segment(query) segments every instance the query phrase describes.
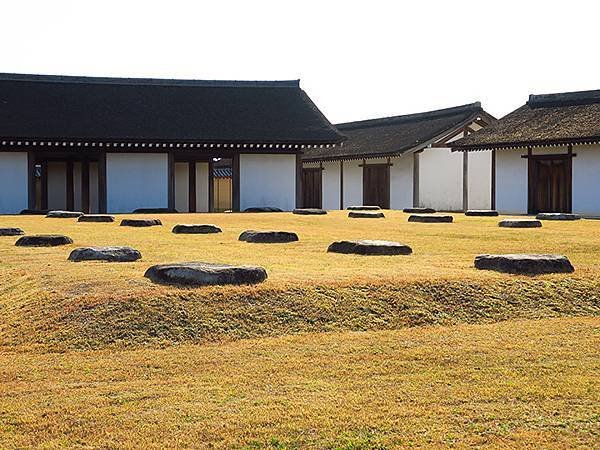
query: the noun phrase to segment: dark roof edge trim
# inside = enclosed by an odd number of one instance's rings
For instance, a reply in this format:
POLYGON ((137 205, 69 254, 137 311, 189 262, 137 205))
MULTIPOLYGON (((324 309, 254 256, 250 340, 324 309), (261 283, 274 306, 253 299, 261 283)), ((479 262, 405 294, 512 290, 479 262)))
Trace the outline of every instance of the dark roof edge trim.
POLYGON ((453 152, 460 151, 474 151, 497 150, 512 149, 532 147, 555 146, 567 145, 571 144, 576 145, 597 144, 600 143, 600 136, 591 136, 593 137, 570 138, 555 140, 525 141, 521 142, 497 143, 481 145, 465 145, 451 146, 453 152))
POLYGON ((581 91, 535 95, 533 94, 529 95, 527 103, 531 108, 570 106, 600 103, 600 90, 589 90, 585 91, 581 91))

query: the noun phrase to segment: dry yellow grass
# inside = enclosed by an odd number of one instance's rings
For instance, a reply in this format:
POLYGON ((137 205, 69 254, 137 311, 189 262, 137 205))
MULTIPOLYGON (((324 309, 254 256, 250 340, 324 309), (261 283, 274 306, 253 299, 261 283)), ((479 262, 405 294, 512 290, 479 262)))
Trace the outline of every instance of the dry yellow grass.
POLYGON ((453 446, 458 447, 565 448, 570 447, 597 448, 600 437, 600 320, 596 318, 564 318, 548 320, 508 321, 495 324, 415 328, 382 332, 309 334, 228 343, 119 351, 70 352, 65 354, 0 353, 0 441, 3 448, 47 447, 152 448, 331 448, 350 449, 453 446))

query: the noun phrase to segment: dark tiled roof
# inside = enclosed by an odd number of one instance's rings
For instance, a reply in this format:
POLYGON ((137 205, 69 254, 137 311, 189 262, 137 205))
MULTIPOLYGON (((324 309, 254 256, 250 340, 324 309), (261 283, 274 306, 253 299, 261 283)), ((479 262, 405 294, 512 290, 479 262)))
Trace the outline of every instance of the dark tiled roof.
POLYGON ((427 144, 432 141, 443 136, 458 126, 462 126, 480 114, 485 114, 479 102, 450 108, 414 114, 337 124, 336 128, 348 138, 342 146, 309 149, 305 152, 304 159, 309 161, 398 155, 427 144))
POLYGON ((505 148, 544 145, 552 145, 583 142, 595 142, 600 140, 600 90, 538 95, 531 95, 528 102, 524 105, 486 128, 454 142, 452 147, 457 150, 505 148))
POLYGON ((15 138, 66 138, 86 140, 118 140, 251 143, 336 143, 344 140, 299 86, 299 80, 273 82, 170 80, 76 77, 0 74, 0 137, 15 138))

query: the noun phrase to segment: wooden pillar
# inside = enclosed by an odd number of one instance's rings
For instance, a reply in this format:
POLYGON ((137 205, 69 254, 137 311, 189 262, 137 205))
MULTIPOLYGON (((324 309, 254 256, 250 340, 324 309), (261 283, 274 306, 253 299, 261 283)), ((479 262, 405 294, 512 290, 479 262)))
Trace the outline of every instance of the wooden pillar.
POLYGON ((491 209, 494 210, 496 209, 496 150, 492 150, 491 161, 491 209))
POLYGON ((214 171, 214 163, 212 158, 210 158, 208 164, 208 208, 209 212, 214 212, 214 171))
POLYGON ((232 211, 236 212, 240 212, 240 153, 234 153, 232 160, 232 211))
POLYGON ((107 213, 107 171, 106 152, 101 152, 98 156, 98 205, 99 213, 103 214, 107 213))
POLYGON ((420 190, 419 192, 420 184, 420 152, 414 152, 413 155, 413 207, 419 207, 420 199, 420 190))
POLYGON ((41 164, 41 202, 40 209, 44 210, 48 209, 48 165, 47 161, 43 161, 41 164))
POLYGON ((188 203, 189 201, 188 209, 190 213, 194 213, 197 211, 196 190, 196 161, 189 161, 189 167, 188 184, 189 188, 188 195, 188 203))
POLYGON ((35 209, 36 197, 36 189, 35 164, 36 166, 35 156, 32 151, 27 151, 27 176, 28 196, 27 209, 35 209))
POLYGON ((171 211, 175 210, 175 172, 174 155, 171 151, 168 154, 167 178, 168 188, 168 203, 167 208, 171 211))
POLYGON ((340 210, 344 210, 344 162, 342 159, 340 162, 340 210))
POLYGON ((89 160, 85 157, 81 162, 81 198, 82 212, 89 214, 90 212, 90 206, 89 173, 89 160))
POLYGON ((74 164, 73 160, 69 159, 66 163, 66 208, 69 212, 74 210, 74 164))
POLYGON ((302 185, 302 154, 298 153, 300 154, 296 154, 296 175, 295 173, 296 181, 296 200, 295 202, 296 208, 301 208, 303 201, 302 196, 303 198, 302 185))

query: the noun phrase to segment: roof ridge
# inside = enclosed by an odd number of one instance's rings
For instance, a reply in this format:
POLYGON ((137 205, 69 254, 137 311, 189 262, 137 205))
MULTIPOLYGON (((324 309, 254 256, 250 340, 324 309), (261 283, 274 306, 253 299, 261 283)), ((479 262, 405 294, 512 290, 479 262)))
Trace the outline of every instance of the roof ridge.
POLYGON ((0 81, 17 81, 30 82, 53 83, 109 84, 120 85, 153 85, 176 86, 220 87, 263 87, 286 88, 299 88, 300 80, 276 80, 272 81, 266 80, 203 80, 181 79, 139 78, 104 77, 84 76, 54 75, 29 74, 0 73, 0 81))
POLYGON ((392 125, 401 122, 405 122, 436 118, 459 113, 460 112, 473 112, 481 110, 482 112, 481 102, 477 101, 472 103, 446 108, 422 112, 371 119, 335 124, 336 128, 344 129, 365 128, 376 126, 392 125))
POLYGON ((530 94, 526 104, 533 108, 539 107, 562 106, 600 103, 600 90, 588 90, 584 91, 575 91, 558 93, 540 94, 530 94))

